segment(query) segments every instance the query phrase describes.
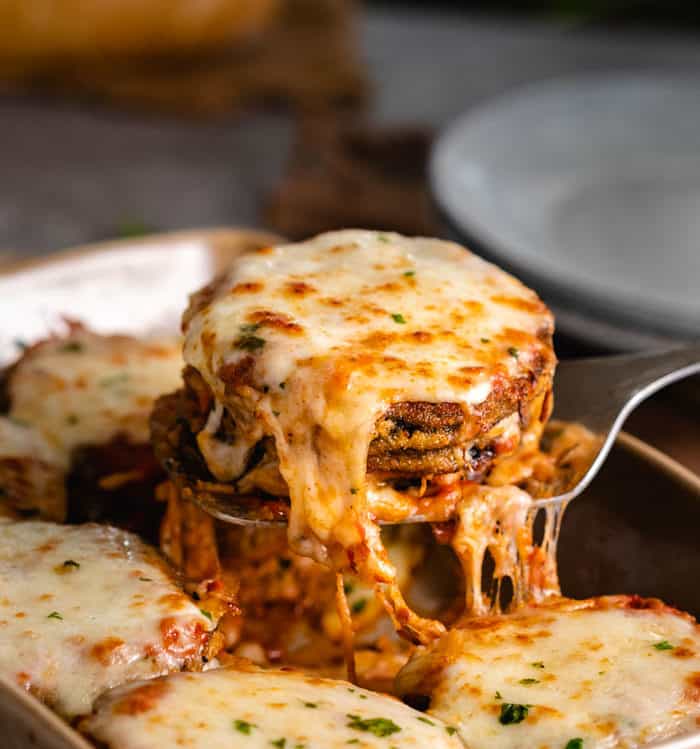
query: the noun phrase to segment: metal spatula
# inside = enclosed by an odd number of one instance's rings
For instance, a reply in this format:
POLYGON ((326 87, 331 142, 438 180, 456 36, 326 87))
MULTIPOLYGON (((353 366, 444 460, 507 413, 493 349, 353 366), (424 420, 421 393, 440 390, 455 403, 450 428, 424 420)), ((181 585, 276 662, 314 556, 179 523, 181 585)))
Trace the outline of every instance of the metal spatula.
MULTIPOLYGON (((582 359, 562 362, 558 367, 555 380, 555 420, 579 423, 599 437, 599 450, 592 455, 588 470, 577 473, 574 483, 554 497, 536 499, 534 509, 555 505, 563 505, 583 492, 598 472, 609 452, 626 418, 637 405, 664 386, 696 373, 700 373, 700 344, 637 354, 582 359)), ((283 516, 271 518, 269 508, 264 501, 236 497, 232 490, 231 494, 216 491, 201 493, 192 492, 192 497, 205 511, 219 519, 234 524, 264 526, 285 524, 286 520, 283 516)), ((412 516, 400 523, 428 522, 431 518, 424 516, 412 516)))

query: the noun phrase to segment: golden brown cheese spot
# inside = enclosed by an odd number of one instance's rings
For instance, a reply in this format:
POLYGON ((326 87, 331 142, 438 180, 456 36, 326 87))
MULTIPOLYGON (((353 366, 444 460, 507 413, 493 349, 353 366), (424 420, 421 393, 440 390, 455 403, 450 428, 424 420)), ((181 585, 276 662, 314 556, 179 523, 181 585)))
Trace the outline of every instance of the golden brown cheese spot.
POLYGON ((690 658, 695 657, 695 652, 693 649, 683 646, 679 646, 674 648, 671 654, 674 658, 686 659, 690 658))
POLYGON ((344 319, 350 323, 354 323, 360 325, 366 325, 370 322, 368 318, 364 315, 360 313, 353 313, 345 315, 344 319))
POLYGON ((370 334, 359 341, 360 345, 369 350, 380 351, 384 350, 396 342, 400 338, 399 334, 378 331, 370 334))
POLYGON ((468 312, 471 319, 484 313, 484 307, 483 303, 473 300, 468 300, 463 302, 464 307, 468 312))
POLYGON ((233 294, 253 294, 261 292, 264 288, 264 284, 261 282, 250 281, 252 282, 246 282, 238 283, 231 288, 230 293, 233 294))
POLYGON ((274 247, 272 246, 265 246, 255 250, 255 254, 262 255, 268 255, 273 253, 274 251, 274 247))
POLYGON ((415 343, 424 344, 428 344, 434 342, 434 335, 427 331, 418 330, 410 332, 408 335, 409 340, 415 343))
POLYGON ((336 308, 345 306, 346 302, 342 299, 330 297, 326 297, 319 300, 320 303, 326 306, 332 307, 336 308))
POLYGON ((315 293, 318 291, 313 285, 300 281, 291 281, 284 284, 283 289, 285 295, 293 297, 303 297, 315 293))
POLYGON ((506 306, 525 312, 532 314, 539 314, 544 312, 546 308, 542 302, 538 299, 526 299, 522 297, 516 297, 499 295, 491 296, 491 301, 506 306))
POLYGON ((554 708, 544 705, 537 705, 530 709, 527 720, 529 724, 536 724, 539 720, 551 718, 562 718, 563 716, 562 712, 554 708))
POLYGON ((686 676, 685 681, 686 685, 684 693, 684 697, 691 702, 700 702, 700 671, 694 671, 693 673, 686 676))
POLYGON ((467 388, 473 384, 475 380, 474 377, 467 375, 462 376, 454 375, 449 375, 447 379, 449 384, 456 388, 467 388))
POLYGON ((503 331, 495 336, 495 340, 524 349, 533 346, 539 346, 539 341, 535 336, 525 331, 509 328, 505 328, 503 331))
POLYGON ((279 331, 284 333, 296 335, 303 333, 303 327, 294 321, 290 316, 272 311, 268 310, 258 310, 250 313, 247 317, 248 321, 257 325, 279 331))
POLYGON ((115 704, 112 710, 114 714, 131 715, 136 715, 148 712, 156 708, 159 702, 170 689, 170 685, 164 680, 160 680, 147 683, 138 687, 129 693, 115 704))
POLYGON ((119 651, 125 644, 124 640, 116 637, 108 637, 93 646, 90 652, 91 656, 100 662, 103 666, 108 666, 117 661, 119 651))
POLYGON ((378 285, 368 290, 368 293, 387 293, 391 294, 399 292, 402 290, 402 284, 397 281, 392 281, 379 285, 378 285))

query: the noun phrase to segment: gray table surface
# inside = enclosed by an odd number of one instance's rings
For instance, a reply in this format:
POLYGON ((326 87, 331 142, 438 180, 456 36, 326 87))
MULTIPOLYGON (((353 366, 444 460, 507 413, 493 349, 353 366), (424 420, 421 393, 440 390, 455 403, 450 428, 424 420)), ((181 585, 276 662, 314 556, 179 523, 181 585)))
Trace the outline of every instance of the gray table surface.
MULTIPOLYGON (((25 254, 40 253, 109 237, 123 225, 136 222, 162 229, 224 225, 260 226, 260 200, 282 174, 293 136, 293 122, 283 114, 253 114, 205 122, 127 115, 106 110, 30 100, 0 99, 0 248, 25 254)), ((438 128, 463 111, 492 96, 527 82, 588 71, 681 70, 700 73, 700 43, 691 35, 584 31, 562 24, 521 22, 465 16, 371 11, 362 24, 362 43, 376 91, 371 117, 380 124, 429 124, 438 128)))

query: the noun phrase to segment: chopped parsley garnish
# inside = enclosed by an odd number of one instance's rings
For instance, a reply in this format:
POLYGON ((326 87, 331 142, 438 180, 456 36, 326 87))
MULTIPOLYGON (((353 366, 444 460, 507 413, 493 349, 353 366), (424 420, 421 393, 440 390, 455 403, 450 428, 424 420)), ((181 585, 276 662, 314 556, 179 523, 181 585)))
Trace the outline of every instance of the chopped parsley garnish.
POLYGON ((367 602, 367 598, 361 598, 354 602, 351 606, 351 612, 354 614, 358 614, 362 612, 366 608, 367 602))
POLYGON ((279 383, 279 388, 283 390, 284 390, 286 386, 286 381, 285 383, 284 381, 279 383))
POLYGON ((252 729, 256 727, 255 725, 244 720, 237 719, 233 723, 234 728, 241 733, 247 735, 251 734, 252 729))
POLYGON ((423 716, 419 716, 417 719, 422 722, 427 724, 431 726, 435 726, 435 723, 427 718, 423 716))
POLYGON ((102 378, 99 382, 100 387, 110 387, 115 385, 122 384, 129 379, 129 374, 126 372, 122 372, 102 378))
POLYGON ((660 651, 673 650, 675 646, 671 644, 666 640, 662 640, 662 641, 655 643, 653 646, 655 649, 660 651))
POLYGON ((486 337, 483 337, 480 339, 482 343, 489 343, 491 339, 486 337))
POLYGON ((254 335, 243 335, 238 338, 235 343, 236 347, 250 352, 256 351, 264 347, 266 342, 264 339, 254 335))
POLYGON ((200 613, 208 619, 210 620, 208 621, 213 621, 213 619, 212 615, 209 611, 202 609, 200 609, 200 613))
POLYGON ((279 411, 273 410, 272 412, 275 417, 279 417, 280 413, 279 411))
POLYGON ((80 568, 80 564, 72 559, 68 559, 63 562, 63 567, 69 568, 72 567, 76 568, 80 568))
POLYGON ((358 489, 354 487, 351 487, 350 489, 350 493, 353 495, 355 495, 358 493, 358 489))
POLYGON ((583 745, 583 739, 579 737, 573 738, 568 741, 566 745, 565 749, 582 749, 583 745))
POLYGON ((455 735, 457 733, 457 729, 453 726, 446 726, 446 732, 451 736, 455 735))
POLYGON ((532 662, 531 665, 536 668, 544 669, 545 667, 544 663, 541 661, 535 661, 537 662, 532 662))
POLYGON ((352 693, 354 693, 356 691, 355 688, 352 687, 348 687, 348 691, 352 693))
POLYGON ((383 242, 387 243, 391 240, 390 239, 386 234, 380 233, 381 234, 377 234, 377 240, 383 242))
POLYGON ((318 703, 307 701, 302 701, 305 707, 314 709, 318 707, 318 703))
POLYGON ((515 347, 512 346, 507 349, 508 354, 513 357, 513 358, 518 359, 519 355, 519 350, 515 347))
POLYGON ((284 749, 286 745, 286 738, 281 738, 270 742, 271 745, 280 749, 284 749))
POLYGON ((249 351, 255 351, 260 349, 265 346, 266 341, 258 336, 253 334, 261 327, 258 323, 247 324, 241 325, 239 329, 241 334, 236 341, 234 345, 238 348, 249 351))
POLYGON ((399 324, 404 324, 406 323, 406 319, 404 317, 401 313, 392 313, 391 317, 394 321, 395 322, 399 324))
POLYGON ((504 725, 516 724, 522 722, 527 717, 529 710, 529 706, 525 705, 509 703, 502 703, 499 718, 499 722, 504 725))
POLYGON ((496 691, 495 695, 495 699, 498 700, 502 700, 502 696, 500 692, 501 691, 496 691))
POLYGON ((416 273, 416 271, 414 270, 408 270, 410 271, 406 271, 402 274, 406 277, 414 277, 416 273))
POLYGON ((343 590, 346 595, 352 593, 354 589, 354 586, 352 582, 346 581, 345 581, 343 585, 343 590))
POLYGON ((522 685, 530 685, 540 683, 538 679, 532 678, 522 678, 524 679, 520 679, 518 683, 522 685))
POLYGON ((360 694, 358 695, 359 699, 364 699, 364 700, 368 699, 367 695, 363 694, 360 694))
POLYGON ((82 351, 84 347, 82 343, 77 341, 68 341, 60 347, 59 351, 69 353, 77 353, 82 351))
POLYGON ((52 611, 47 617, 47 618, 52 619, 63 620, 63 617, 56 611, 52 611))
POLYGON ((351 714, 347 714, 349 721, 346 727, 361 731, 369 732, 378 737, 385 737, 400 731, 402 729, 391 720, 386 718, 378 718, 364 719, 357 715, 351 714))
POLYGON ((152 578, 144 577, 139 577, 138 579, 143 582, 151 582, 153 581, 152 578))
POLYGON ((346 741, 347 744, 355 744, 359 743, 359 739, 355 738, 354 738, 346 741))

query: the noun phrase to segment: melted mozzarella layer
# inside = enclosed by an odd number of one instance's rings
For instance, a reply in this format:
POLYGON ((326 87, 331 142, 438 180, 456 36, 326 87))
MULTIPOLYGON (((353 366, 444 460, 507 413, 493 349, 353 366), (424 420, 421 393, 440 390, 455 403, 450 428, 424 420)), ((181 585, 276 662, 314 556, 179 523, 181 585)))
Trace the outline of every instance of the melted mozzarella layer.
POLYGON ((649 602, 622 595, 579 602, 562 600, 553 605, 527 609, 513 615, 476 620, 448 633, 432 649, 419 651, 396 679, 401 694, 432 694, 430 713, 458 727, 469 749, 537 747, 541 749, 564 749, 572 739, 581 738, 583 749, 631 747, 697 727, 700 711, 700 631, 695 621, 655 601, 649 602))
MULTIPOLYGON (((222 481, 230 481, 243 463, 242 457, 263 434, 273 435, 291 501, 289 539, 296 550, 333 566, 350 569, 379 584, 393 585, 396 579, 372 522, 365 489, 367 455, 375 422, 391 403, 403 401, 457 402, 464 408, 468 430, 479 431, 478 409, 490 397, 498 397, 509 382, 520 377, 531 384, 545 370, 545 389, 554 364, 549 338, 552 317, 537 296, 509 275, 458 246, 445 241, 363 231, 344 231, 325 234, 302 244, 268 248, 240 258, 216 290, 186 317, 185 361, 197 369, 237 423, 236 442, 225 448, 213 450, 210 435, 202 435, 199 441, 212 472, 222 481)), ((395 586, 389 598, 398 600, 395 586)))
POLYGON ((239 746, 254 749, 281 747, 285 749, 329 749, 354 746, 372 748, 406 747, 444 749, 462 747, 453 731, 436 719, 429 718, 392 698, 355 687, 346 682, 323 679, 289 671, 264 671, 250 669, 222 668, 203 673, 177 674, 153 682, 131 685, 108 694, 98 704, 95 714, 81 723, 81 729, 111 749, 158 749, 171 746, 186 746, 192 749, 226 749, 239 746))
POLYGON ((213 624, 177 587, 156 552, 132 535, 104 525, 62 526, 49 523, 0 521, 0 675, 34 694, 66 717, 89 712, 94 699, 104 690, 133 679, 155 676, 179 669, 188 662, 199 658, 213 624))
POLYGON ((9 381, 10 417, 17 422, 37 431, 52 451, 54 460, 65 469, 69 466, 72 450, 78 446, 106 443, 119 434, 136 443, 146 443, 149 439, 149 415, 155 398, 178 387, 182 363, 178 347, 173 343, 155 343, 118 336, 104 337, 77 327, 68 336, 49 339, 28 350, 11 371, 9 381))

